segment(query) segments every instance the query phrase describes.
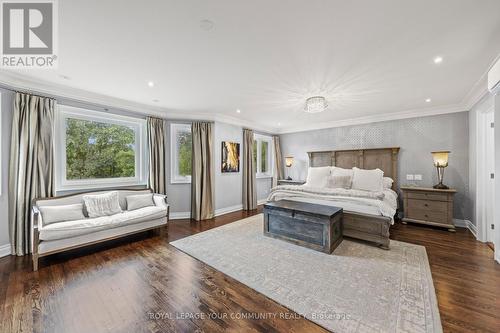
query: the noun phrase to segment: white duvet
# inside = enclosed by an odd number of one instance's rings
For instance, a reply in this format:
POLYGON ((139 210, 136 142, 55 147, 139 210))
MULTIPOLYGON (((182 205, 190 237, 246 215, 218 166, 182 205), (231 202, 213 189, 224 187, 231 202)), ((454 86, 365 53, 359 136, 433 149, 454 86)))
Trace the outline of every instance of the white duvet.
POLYGON ((267 201, 278 201, 283 199, 297 201, 321 204, 332 206, 341 207, 346 211, 389 217, 392 221, 396 213, 397 205, 397 194, 389 188, 379 192, 337 188, 317 188, 304 185, 281 185, 272 189, 267 201))

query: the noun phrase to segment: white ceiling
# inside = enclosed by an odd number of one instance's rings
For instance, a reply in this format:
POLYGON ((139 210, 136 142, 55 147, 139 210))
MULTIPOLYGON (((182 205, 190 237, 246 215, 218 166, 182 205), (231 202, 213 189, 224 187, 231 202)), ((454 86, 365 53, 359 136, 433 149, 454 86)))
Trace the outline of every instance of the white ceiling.
POLYGON ((131 1, 59 0, 59 68, 55 71, 21 71, 22 76, 130 101, 177 118, 207 115, 207 119, 215 114, 269 129, 279 127, 283 131, 320 127, 354 119, 371 119, 378 115, 436 112, 460 109, 470 91, 486 72, 500 51, 500 0, 354 0, 286 0, 233 0, 131 1), (321 114, 307 114, 303 112, 304 100, 311 95, 324 95, 328 100, 330 108, 321 114), (215 24, 211 31, 200 29, 200 20, 211 19, 215 24), (439 55, 445 59, 441 64, 435 65, 432 58, 439 55), (152 89, 146 83, 151 80, 156 83, 152 89), (432 103, 426 103, 425 98, 432 98, 432 103))

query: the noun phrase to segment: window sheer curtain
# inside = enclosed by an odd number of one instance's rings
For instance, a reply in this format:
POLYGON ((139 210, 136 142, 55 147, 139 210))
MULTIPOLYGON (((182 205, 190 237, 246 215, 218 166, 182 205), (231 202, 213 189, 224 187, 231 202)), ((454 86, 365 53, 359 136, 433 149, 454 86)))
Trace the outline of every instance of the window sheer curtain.
POLYGON ((16 93, 13 106, 14 110, 12 124, 11 149, 9 175, 9 227, 11 246, 11 253, 19 256, 31 253, 32 249, 32 240, 31 236, 32 226, 32 200, 37 198, 54 196, 54 116, 56 101, 52 99, 23 93, 16 93))
POLYGON ((272 185, 273 187, 277 186, 277 181, 280 179, 284 179, 283 159, 282 156, 280 144, 280 140, 279 136, 273 136, 274 152, 274 161, 275 159, 274 168, 273 182, 272 185))
POLYGON ((166 194, 166 153, 165 149, 166 131, 166 121, 160 118, 148 117, 147 122, 148 147, 149 151, 149 186, 155 193, 166 194))
POLYGON ((243 198, 243 210, 252 210, 257 208, 256 180, 256 169, 255 162, 253 156, 254 134, 252 130, 248 129, 244 129, 243 132, 243 198))
POLYGON ((203 122, 194 122, 192 125, 192 168, 191 191, 191 218, 198 220, 210 219, 214 217, 214 185, 215 175, 214 171, 213 154, 213 123, 203 122))

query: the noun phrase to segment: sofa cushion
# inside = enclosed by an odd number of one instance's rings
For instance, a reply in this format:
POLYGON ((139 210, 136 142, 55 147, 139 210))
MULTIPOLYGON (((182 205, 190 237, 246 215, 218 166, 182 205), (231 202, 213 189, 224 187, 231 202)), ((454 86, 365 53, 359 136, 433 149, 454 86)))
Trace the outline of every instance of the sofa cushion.
POLYGON ((41 228, 39 239, 45 241, 74 237, 103 230, 156 219, 162 218, 167 216, 168 209, 164 207, 151 206, 131 211, 127 211, 113 215, 94 218, 90 218, 73 221, 69 221, 50 224, 41 228))
POLYGON ((107 193, 92 195, 84 195, 83 198, 88 215, 91 218, 95 218, 103 216, 108 216, 116 214, 122 211, 119 201, 119 195, 117 191, 107 192, 107 193))
POLYGON ((40 212, 42 216, 43 225, 48 225, 53 223, 78 220, 86 218, 83 213, 83 204, 73 204, 71 205, 49 206, 45 206, 39 207, 40 212))
POLYGON ((152 193, 150 194, 132 195, 126 197, 127 205, 127 210, 130 210, 129 211, 138 209, 151 206, 155 206, 155 204, 153 200, 153 195, 152 193))

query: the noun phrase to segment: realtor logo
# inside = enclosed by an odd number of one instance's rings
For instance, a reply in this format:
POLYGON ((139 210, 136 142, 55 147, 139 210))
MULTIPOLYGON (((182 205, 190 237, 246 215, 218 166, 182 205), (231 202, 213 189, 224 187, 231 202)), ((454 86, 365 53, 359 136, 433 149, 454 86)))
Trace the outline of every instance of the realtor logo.
POLYGON ((2 0, 1 5, 2 30, 1 34, 2 40, 2 58, 1 63, 2 67, 13 68, 55 68, 57 63, 56 46, 57 9, 55 0, 23 2, 16 1, 2 0))

